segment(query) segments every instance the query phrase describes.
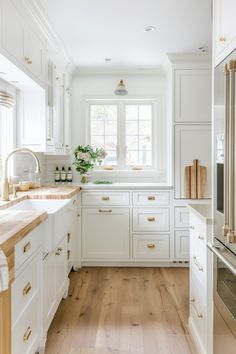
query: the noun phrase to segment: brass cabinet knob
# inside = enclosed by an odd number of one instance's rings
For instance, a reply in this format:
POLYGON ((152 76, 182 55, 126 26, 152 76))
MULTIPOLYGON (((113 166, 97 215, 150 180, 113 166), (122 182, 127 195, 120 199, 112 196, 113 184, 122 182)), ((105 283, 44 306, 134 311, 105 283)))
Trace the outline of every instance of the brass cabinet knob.
POLYGON ((25 60, 27 64, 32 64, 32 59, 31 61, 30 57, 25 57, 25 60))
POLYGON ((219 42, 226 42, 226 37, 225 36, 221 36, 220 38, 219 36, 219 42))
POLYGON ((56 252, 55 251, 55 255, 59 256, 60 254, 61 256, 62 248, 58 248, 56 252))

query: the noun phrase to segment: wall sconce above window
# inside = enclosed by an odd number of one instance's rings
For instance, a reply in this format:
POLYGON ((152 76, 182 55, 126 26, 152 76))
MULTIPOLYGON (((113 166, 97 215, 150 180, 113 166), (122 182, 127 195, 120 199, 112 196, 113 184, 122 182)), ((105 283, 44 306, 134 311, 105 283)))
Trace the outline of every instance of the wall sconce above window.
POLYGON ((124 96, 128 94, 128 90, 126 88, 123 80, 120 80, 120 81, 117 88, 114 92, 116 95, 120 96, 124 96))

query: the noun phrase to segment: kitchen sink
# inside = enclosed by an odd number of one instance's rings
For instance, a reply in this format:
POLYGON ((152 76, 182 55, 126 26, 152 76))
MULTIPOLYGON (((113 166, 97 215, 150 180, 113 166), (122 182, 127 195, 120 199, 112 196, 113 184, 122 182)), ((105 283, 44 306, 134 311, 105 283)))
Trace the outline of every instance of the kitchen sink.
POLYGON ((18 203, 10 207, 9 206, 9 210, 34 210, 47 211, 48 217, 44 224, 44 232, 43 239, 44 237, 43 246, 43 252, 50 252, 54 250, 57 246, 60 241, 61 241, 68 231, 68 227, 72 221, 73 211, 73 207, 72 203, 70 199, 62 200, 49 200, 51 199, 43 200, 29 200, 29 199, 18 203))

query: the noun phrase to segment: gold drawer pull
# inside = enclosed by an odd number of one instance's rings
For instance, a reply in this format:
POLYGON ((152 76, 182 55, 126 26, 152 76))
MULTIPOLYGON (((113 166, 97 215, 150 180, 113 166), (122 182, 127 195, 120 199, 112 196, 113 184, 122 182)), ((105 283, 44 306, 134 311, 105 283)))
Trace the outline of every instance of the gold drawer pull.
POLYGON ((30 291, 32 287, 30 282, 28 282, 24 288, 23 291, 23 296, 26 296, 30 291))
POLYGON ((149 217, 146 219, 150 222, 155 222, 156 218, 155 220, 155 217, 149 217))
POLYGON ((71 237, 71 233, 67 233, 67 243, 70 243, 71 237))
POLYGON ((110 197, 109 196, 106 196, 102 197, 102 200, 105 201, 109 201, 110 199, 110 197))
POLYGON ((62 248, 58 248, 56 252, 55 251, 55 255, 59 256, 60 254, 61 256, 62 248))
POLYGON ((226 42, 226 37, 225 36, 221 36, 219 39, 220 42, 226 42))
POLYGON ((155 196, 148 196, 148 200, 151 201, 152 201, 156 199, 155 196))
POLYGON ((99 209, 99 213, 112 213, 112 210, 110 209, 99 209))
POLYGON ((154 244, 147 244, 147 248, 152 249, 153 249, 157 246, 154 244))
POLYGON ((32 333, 30 326, 29 326, 26 331, 23 337, 23 341, 26 342, 28 341, 32 333))
POLYGON ((70 258, 70 250, 68 250, 67 253, 67 260, 71 259, 70 258))
POLYGON ((199 319, 203 319, 203 315, 197 310, 195 303, 196 303, 195 298, 192 298, 191 300, 192 306, 196 314, 199 319))
POLYGON ((196 256, 194 256, 193 259, 194 264, 197 266, 198 270, 203 272, 203 268, 199 263, 197 260, 196 256))
POLYGON ((200 234, 199 233, 198 239, 200 240, 204 240, 204 236, 203 236, 200 234))
POLYGON ((31 242, 30 241, 26 243, 23 247, 23 253, 25 253, 29 251, 31 247, 31 242))

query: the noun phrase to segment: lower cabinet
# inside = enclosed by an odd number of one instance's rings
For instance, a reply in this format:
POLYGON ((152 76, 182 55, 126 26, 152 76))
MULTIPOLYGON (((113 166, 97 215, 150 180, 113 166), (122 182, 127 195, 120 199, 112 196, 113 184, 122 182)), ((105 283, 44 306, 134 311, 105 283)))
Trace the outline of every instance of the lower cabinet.
POLYGON ((43 322, 44 336, 46 336, 47 331, 53 318, 59 304, 66 290, 68 281, 67 276, 68 263, 67 260, 67 237, 65 237, 60 243, 56 249, 45 257, 43 261, 43 322))
POLYGON ((161 235, 157 234, 151 235, 150 234, 146 235, 140 235, 134 234, 133 237, 133 258, 136 259, 150 259, 154 260, 159 259, 168 259, 170 256, 170 245, 169 234, 165 234, 161 235))
POLYGON ((129 208, 111 208, 84 208, 82 212, 82 259, 108 259, 112 260, 117 259, 129 259, 129 208))
POLYGON ((174 250, 175 248, 175 258, 178 259, 189 259, 189 231, 187 230, 176 230, 174 233, 174 237, 175 245, 174 250))

